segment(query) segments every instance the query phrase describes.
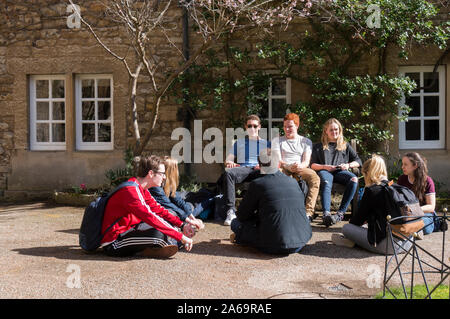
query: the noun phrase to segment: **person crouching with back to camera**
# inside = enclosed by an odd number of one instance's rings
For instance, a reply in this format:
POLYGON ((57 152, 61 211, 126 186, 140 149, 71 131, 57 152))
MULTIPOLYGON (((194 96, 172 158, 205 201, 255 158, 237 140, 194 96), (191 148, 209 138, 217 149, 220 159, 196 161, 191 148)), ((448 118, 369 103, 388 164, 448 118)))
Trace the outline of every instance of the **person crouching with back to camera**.
POLYGON ((332 240, 334 244, 341 246, 353 247, 355 244, 371 252, 382 254, 386 254, 386 240, 388 244, 387 249, 387 254, 394 254, 394 248, 397 254, 406 252, 412 246, 410 241, 393 236, 394 244, 393 248, 386 232, 386 219, 389 206, 386 201, 385 190, 382 184, 388 182, 387 170, 383 158, 377 155, 371 155, 373 156, 363 163, 362 172, 365 183, 365 187, 359 208, 354 216, 350 219, 349 223, 343 226, 343 235, 339 234, 332 234, 332 240))
POLYGON ((122 188, 110 198, 105 209, 102 231, 103 232, 117 220, 119 220, 105 235, 102 241, 101 246, 106 253, 111 256, 125 256, 138 255, 157 258, 167 258, 175 254, 178 250, 178 245, 184 245, 186 250, 190 251, 193 245, 192 237, 196 233, 191 225, 182 221, 160 205, 155 200, 149 193, 148 188, 161 185, 165 177, 165 166, 163 160, 157 156, 135 158, 136 176, 128 179, 138 185, 122 188))

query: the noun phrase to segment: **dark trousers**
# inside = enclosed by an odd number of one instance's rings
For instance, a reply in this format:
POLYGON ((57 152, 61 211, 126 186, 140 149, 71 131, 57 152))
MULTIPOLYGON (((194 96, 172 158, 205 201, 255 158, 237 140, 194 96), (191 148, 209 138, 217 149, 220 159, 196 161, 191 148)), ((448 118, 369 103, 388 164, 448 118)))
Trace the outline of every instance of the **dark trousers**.
POLYGON ((131 256, 142 251, 146 248, 151 247, 163 247, 172 244, 176 244, 176 241, 170 238, 154 228, 142 222, 131 229, 119 235, 119 237, 113 242, 103 248, 106 254, 110 256, 121 257, 131 256))
POLYGON ((246 167, 243 166, 239 167, 231 168, 225 170, 218 183, 222 182, 223 191, 225 203, 228 209, 235 208, 235 185, 240 183, 252 181, 261 175, 260 170, 256 170, 252 167, 246 167))
POLYGON ((265 247, 261 246, 260 242, 260 238, 259 231, 257 227, 257 220, 252 220, 244 222, 240 222, 236 217, 230 225, 231 229, 236 235, 235 239, 238 244, 255 247, 262 252, 270 254, 285 255, 293 253, 297 253, 304 247, 294 248, 288 248, 290 249, 283 248, 265 247))

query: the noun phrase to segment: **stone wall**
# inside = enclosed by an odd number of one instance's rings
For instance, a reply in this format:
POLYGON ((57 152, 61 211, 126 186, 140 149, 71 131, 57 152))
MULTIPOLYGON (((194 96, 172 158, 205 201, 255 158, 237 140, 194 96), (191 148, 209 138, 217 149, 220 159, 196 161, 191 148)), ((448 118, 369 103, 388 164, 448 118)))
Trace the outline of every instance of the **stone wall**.
MULTIPOLYGON (((66 12, 69 2, 57 0, 29 0, 13 1, 7 0, 0 3, 0 93, 0 197, 16 200, 34 197, 48 197, 54 191, 85 183, 89 187, 98 187, 106 182, 105 170, 124 167, 123 153, 134 141, 131 124, 131 114, 129 106, 129 79, 124 65, 105 51, 83 24, 81 29, 69 29, 66 18, 71 14, 66 12), (76 74, 112 74, 114 83, 114 151, 78 151, 75 144, 75 121, 74 82, 76 74), (30 151, 29 76, 34 75, 54 75, 64 75, 66 79, 66 151, 30 151)), ((119 55, 127 55, 129 64, 133 68, 135 61, 126 41, 127 37, 123 30, 108 19, 104 19, 103 8, 97 1, 75 1, 81 8, 81 14, 94 28, 104 43, 119 55)), ((171 147, 178 142, 170 139, 172 130, 183 125, 183 118, 178 115, 179 104, 169 98, 165 98, 162 103, 155 131, 145 152, 160 155, 170 155, 171 147)), ((148 76, 142 75, 138 87, 138 111, 142 136, 147 129, 153 96, 148 76)), ((164 61, 163 71, 178 67, 180 60, 179 52, 168 45, 164 34, 157 34, 152 38, 160 59, 164 61)), ((174 5, 170 14, 170 22, 174 28, 169 35, 171 41, 181 47, 182 42, 181 9, 174 5)), ((195 165, 192 170, 202 181, 213 181, 220 172, 221 165, 210 165, 206 169, 195 165)), ((197 117, 207 119, 204 124, 204 129, 216 125, 214 119, 221 116, 209 111, 201 111, 197 117)), ((158 79, 165 79, 162 73, 158 79)))
MULTIPOLYGON (((129 90, 129 80, 123 64, 106 52, 96 41, 86 28, 70 29, 67 25, 67 2, 58 0, 4 0, 0 4, 0 99, 0 197, 22 199, 34 195, 49 196, 53 191, 85 183, 91 188, 105 183, 104 173, 108 169, 123 166, 123 153, 133 142, 128 94, 129 90), (114 84, 114 151, 77 151, 75 145, 75 130, 74 79, 77 74, 113 74, 114 84), (67 80, 66 151, 30 151, 29 134, 29 75, 40 75, 63 74, 67 80)), ((163 100, 155 132, 145 152, 167 156, 177 142, 169 139, 173 130, 184 125, 183 117, 179 111, 180 107, 172 98, 168 97, 163 100)), ((118 54, 130 56, 124 31, 104 18, 102 8, 96 1, 84 0, 75 2, 82 7, 82 16, 93 24, 101 39, 118 54)), ((137 101, 142 134, 145 133, 152 103, 152 90, 147 77, 143 76, 140 81, 137 101)), ((179 53, 169 47, 163 34, 156 34, 153 45, 158 48, 159 57, 164 60, 164 69, 169 70, 179 65, 179 53)), ((197 113, 197 119, 203 119, 203 131, 210 127, 217 127, 224 132, 227 125, 227 109, 218 111, 206 110, 197 113)), ((191 166, 200 181, 214 182, 223 170, 220 164, 196 164, 191 166)), ((174 28, 169 35, 171 41, 181 46, 181 9, 175 6, 170 13, 174 28)), ((425 49, 432 54, 414 53, 408 63, 421 63, 432 64, 439 51, 425 49)), ((297 83, 292 83, 292 102, 310 93, 297 83)), ((443 163, 448 162, 448 151, 444 150, 437 166, 449 170, 443 163)), ((372 72, 369 56, 357 71, 372 72)), ((399 63, 393 54, 389 61, 389 69, 395 73, 399 63)), ((200 44, 191 28, 191 51, 200 44)), ((244 41, 250 48, 254 48, 257 40, 244 41)), ((295 27, 300 34, 306 28, 300 24, 295 27)), ((450 83, 447 70, 447 88, 450 83)), ((131 66, 136 61, 130 60, 131 66)), ((450 137, 447 132, 447 142, 450 137)))

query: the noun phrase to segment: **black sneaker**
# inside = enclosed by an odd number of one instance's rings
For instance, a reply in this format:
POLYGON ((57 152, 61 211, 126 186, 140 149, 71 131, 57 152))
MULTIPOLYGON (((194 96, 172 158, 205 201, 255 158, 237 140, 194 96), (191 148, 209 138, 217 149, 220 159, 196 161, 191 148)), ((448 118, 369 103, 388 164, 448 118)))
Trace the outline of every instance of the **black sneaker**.
POLYGON ((312 222, 316 217, 317 219, 318 214, 317 213, 313 213, 313 215, 308 215, 309 221, 312 222))
POLYGON ((329 214, 325 214, 323 217, 323 224, 327 227, 329 227, 335 223, 332 216, 329 214))

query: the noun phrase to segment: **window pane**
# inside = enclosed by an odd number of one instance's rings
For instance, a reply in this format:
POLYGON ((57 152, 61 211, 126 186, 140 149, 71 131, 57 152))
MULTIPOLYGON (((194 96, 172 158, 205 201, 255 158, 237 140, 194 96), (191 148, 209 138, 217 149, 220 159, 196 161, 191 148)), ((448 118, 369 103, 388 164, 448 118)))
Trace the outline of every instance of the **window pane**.
POLYGON ((409 106, 412 109, 408 115, 409 116, 420 116, 420 98, 419 96, 415 97, 410 97, 406 98, 405 104, 409 106))
POLYGON ((439 92, 439 73, 425 72, 424 75, 424 92, 439 92), (427 87, 431 85, 431 87, 427 88, 427 87))
POLYGON ((111 96, 110 79, 99 79, 98 82, 98 98, 110 98, 111 96))
POLYGON ((253 112, 252 110, 252 113, 257 113, 257 114, 261 119, 265 119, 268 118, 268 100, 258 99, 254 101, 249 108, 249 109, 256 110, 253 112))
POLYGON ((111 142, 111 125, 109 124, 98 124, 98 142, 111 142))
POLYGON ((84 123, 83 125, 82 123, 82 138, 83 142, 95 142, 95 124, 88 124, 84 123))
POLYGON ((36 102, 36 119, 39 120, 49 120, 49 103, 47 102, 36 102))
POLYGON ((420 73, 405 73, 405 76, 410 78, 412 80, 416 82, 416 88, 411 92, 419 92, 418 88, 420 87, 420 73))
POLYGON ((49 98, 49 81, 47 80, 36 80, 36 98, 49 98))
POLYGON ((82 98, 94 98, 95 96, 95 84, 93 79, 85 79, 87 80, 82 80, 82 98))
POLYGON ((424 123, 424 139, 427 140, 439 140, 439 120, 425 120, 424 123))
POLYGON ((439 96, 425 96, 424 99, 424 116, 439 116, 439 96))
POLYGON ((52 97, 55 98, 64 98, 65 94, 64 89, 64 80, 53 80, 52 83, 52 97))
POLYGON ((282 78, 273 78, 272 81, 272 95, 286 95, 286 80, 282 78))
POLYGON ((99 101, 98 104, 98 120, 109 120, 111 117, 111 106, 109 101, 99 101))
POLYGON ((47 123, 36 123, 36 141, 39 142, 49 142, 49 124, 47 123))
POLYGON ((421 121, 419 120, 411 120, 405 123, 406 139, 407 140, 420 140, 421 138, 421 121))
POLYGON ((63 123, 59 123, 55 124, 56 123, 52 124, 52 141, 55 142, 65 142, 65 124, 63 123))
POLYGON ((82 104, 82 120, 95 120, 95 102, 93 101, 83 101, 82 104))
POLYGON ((63 102, 53 102, 53 108, 52 112, 53 120, 64 120, 65 118, 65 103, 63 102))
MULTIPOLYGON (((279 136, 283 136, 285 135, 283 127, 284 122, 272 122, 271 133, 271 134, 275 133, 275 129, 278 129, 278 134, 279 136)), ((272 135, 271 137, 273 138, 276 136, 272 135)))
POLYGON ((284 118, 284 117, 286 114, 286 110, 287 106, 285 102, 285 99, 273 99, 272 102, 272 118, 284 118))

